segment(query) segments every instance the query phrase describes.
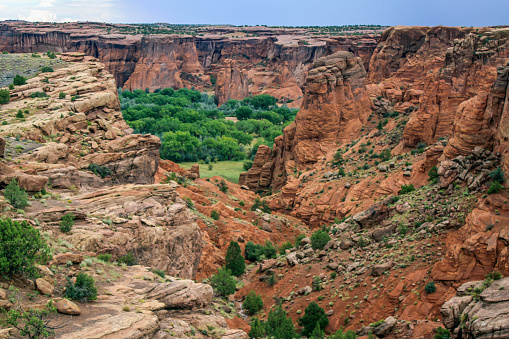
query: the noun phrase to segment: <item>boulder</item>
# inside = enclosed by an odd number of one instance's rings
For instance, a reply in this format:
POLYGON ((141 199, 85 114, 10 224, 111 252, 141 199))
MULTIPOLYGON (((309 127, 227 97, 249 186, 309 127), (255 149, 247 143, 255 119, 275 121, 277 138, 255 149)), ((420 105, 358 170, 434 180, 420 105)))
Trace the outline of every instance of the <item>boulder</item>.
POLYGON ((397 323, 397 319, 391 316, 390 316, 385 319, 383 323, 375 328, 374 329, 374 334, 379 337, 384 337, 390 333, 396 324, 397 323))
POLYGON ((54 285, 47 281, 46 279, 42 278, 37 278, 35 282, 37 290, 42 294, 45 295, 49 295, 51 296, 54 290, 54 285))
POLYGON ((72 315, 80 315, 81 311, 79 307, 73 302, 67 299, 63 299, 58 301, 55 305, 58 312, 63 314, 72 315))
POLYGON ((287 263, 291 266, 296 266, 298 264, 298 260, 296 252, 291 252, 293 253, 289 253, 286 257, 287 263))
POLYGON ((213 296, 213 290, 211 286, 207 284, 197 283, 191 280, 178 280, 167 283, 158 284, 147 292, 147 298, 156 299, 164 303, 168 308, 191 309, 197 307, 204 307, 210 304, 213 296))
POLYGON ((59 253, 53 257, 53 259, 56 263, 60 265, 65 264, 68 262, 72 262, 74 264, 80 264, 83 260, 83 255, 81 254, 67 253, 59 253))
POLYGON ((277 261, 276 259, 267 259, 269 260, 264 260, 260 263, 259 268, 260 273, 262 273, 274 267, 277 261))
POLYGON ((377 265, 373 265, 371 275, 376 277, 380 276, 386 271, 390 270, 394 265, 392 261, 389 262, 377 265))

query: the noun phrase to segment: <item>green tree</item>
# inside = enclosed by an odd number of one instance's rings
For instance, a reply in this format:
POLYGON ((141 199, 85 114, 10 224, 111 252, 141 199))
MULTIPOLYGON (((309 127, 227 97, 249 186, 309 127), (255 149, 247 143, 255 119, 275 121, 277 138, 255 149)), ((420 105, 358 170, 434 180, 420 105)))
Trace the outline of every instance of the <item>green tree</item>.
POLYGON ((263 246, 259 244, 255 244, 251 241, 248 241, 245 248, 245 256, 246 260, 253 261, 251 262, 259 261, 260 257, 263 253, 263 246))
POLYGON ((13 80, 13 84, 16 86, 26 85, 25 84, 27 83, 27 79, 24 77, 20 75, 16 75, 13 80))
POLYGON ((262 299, 260 295, 259 295, 253 290, 251 290, 246 296, 243 303, 243 309, 247 311, 245 312, 249 315, 253 315, 260 311, 263 308, 264 304, 262 299))
POLYGON ((16 119, 17 118, 21 119, 24 118, 24 115, 22 110, 21 109, 19 110, 18 111, 16 115, 16 119))
POLYGON ((263 248, 263 253, 267 259, 273 259, 277 258, 277 251, 272 242, 268 240, 266 240, 265 245, 263 248))
POLYGON ((268 110, 270 107, 274 106, 277 102, 277 98, 274 97, 267 94, 262 94, 260 95, 253 96, 253 97, 251 101, 251 105, 256 109, 268 110))
POLYGON ((235 292, 236 280, 234 276, 232 276, 231 271, 223 267, 218 270, 218 272, 209 278, 210 284, 220 295, 225 296, 231 295, 235 292))
POLYGON ((225 259, 226 263, 226 268, 231 271, 234 276, 240 276, 244 273, 245 269, 245 260, 241 253, 241 249, 239 245, 236 241, 231 241, 227 250, 225 259))
POLYGON ((5 89, 0 89, 0 105, 8 103, 10 99, 10 95, 9 90, 5 89))
POLYGON ((323 249, 325 245, 329 242, 330 238, 329 234, 326 232, 322 230, 316 230, 312 235, 310 239, 311 239, 311 245, 314 250, 316 250, 323 249))
POLYGON ((246 120, 250 119, 253 113, 253 110, 250 108, 246 106, 242 106, 235 111, 235 114, 238 120, 246 120))
POLYGON ((199 145, 199 139, 191 135, 189 131, 177 131, 175 132, 168 132, 163 134, 163 140, 161 145, 160 152, 162 158, 174 161, 179 162, 186 160, 186 154, 193 153, 199 145))
POLYGON ((319 325, 320 329, 323 331, 329 322, 328 318, 323 309, 315 302, 311 302, 305 310, 305 315, 297 320, 300 325, 304 327, 301 334, 305 336, 309 337, 315 328, 316 325, 319 325))
POLYGON ((90 276, 83 272, 80 272, 77 276, 74 285, 71 279, 67 278, 67 282, 65 294, 66 297, 71 299, 85 302, 97 299, 97 290, 94 279, 90 276))
POLYGON ((325 338, 325 334, 323 330, 321 329, 319 324, 317 323, 312 333, 310 338, 313 339, 323 339, 325 338))
POLYGON ((346 332, 343 332, 343 328, 340 328, 338 331, 333 334, 330 338, 333 339, 354 339, 358 338, 358 337, 355 331, 350 330, 346 332))
POLYGON ((4 192, 4 197, 11 205, 17 209, 22 209, 28 206, 28 196, 24 189, 20 188, 16 180, 12 178, 12 180, 7 186, 4 192))
POLYGON ((266 336, 278 339, 292 339, 297 337, 294 325, 291 319, 287 315, 280 304, 278 304, 275 309, 270 311, 268 317, 266 324, 265 323, 266 336))
POLYGON ((38 230, 29 225, 26 221, 19 222, 8 219, 0 219, 0 274, 5 277, 9 277, 13 274, 20 273, 24 273, 30 276, 35 276, 36 272, 35 266, 37 262, 45 263, 50 257, 50 250, 46 243, 40 234, 38 230))
POLYGON ((249 333, 249 337, 252 338, 264 338, 265 336, 265 326, 263 322, 261 321, 256 317, 253 317, 251 321, 251 328, 249 333))

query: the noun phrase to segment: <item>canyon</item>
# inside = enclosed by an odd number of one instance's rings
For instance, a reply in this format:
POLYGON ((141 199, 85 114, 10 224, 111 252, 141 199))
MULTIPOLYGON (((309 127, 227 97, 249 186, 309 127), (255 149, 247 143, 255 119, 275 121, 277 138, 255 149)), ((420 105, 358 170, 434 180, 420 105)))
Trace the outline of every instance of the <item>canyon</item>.
MULTIPOLYGON (((440 327, 449 330, 452 338, 505 338, 509 330, 504 301, 509 272, 507 223, 509 219, 509 195, 504 183, 495 191, 496 174, 501 183, 509 174, 508 138, 509 100, 509 27, 389 27, 379 34, 315 37, 301 29, 251 28, 244 37, 237 28, 206 28, 201 36, 121 34, 121 25, 71 23, 67 24, 36 24, 12 21, 0 23, 0 50, 15 53, 59 52, 54 72, 39 74, 9 91, 10 101, 0 107, 0 136, 5 140, 5 158, 1 163, 0 184, 4 187, 13 179, 34 196, 25 211, 11 208, 4 198, 2 216, 26 221, 46 233, 54 249, 53 270, 42 275, 52 283, 56 303, 68 277, 84 270, 96 278, 99 288, 99 301, 76 304, 82 314, 57 334, 63 338, 94 336, 98 338, 183 338, 188 337, 247 338, 251 325, 239 305, 253 289, 265 303, 258 317, 265 319, 278 302, 295 324, 311 301, 318 303, 328 317, 327 334, 346 327, 360 337, 397 338, 433 338, 440 327), (153 90, 165 87, 191 87, 215 93, 219 104, 261 93, 276 96, 280 103, 301 108, 296 117, 272 146, 260 145, 250 169, 241 174, 238 185, 218 177, 200 178, 198 165, 186 171, 173 162, 159 159, 160 140, 156 136, 135 134, 122 117, 116 87, 153 90), (234 240, 245 254, 248 241, 261 245, 268 239, 277 246, 290 242, 276 257, 249 263, 230 299, 219 297, 209 284, 211 276, 224 264, 228 246, 234 240), (138 263, 127 267, 97 260, 101 254, 110 254, 115 261, 133 253, 138 263), (67 212, 76 219, 72 232, 60 233, 58 223, 67 212), (320 249, 312 243, 318 229, 329 235, 320 249)), ((21 288, 26 303, 36 308, 49 299, 44 294, 28 300, 34 281, 11 282, 21 288)), ((9 300, 0 293, 0 307, 7 309, 9 300)), ((9 283, 2 281, 1 288, 8 289, 9 283)))

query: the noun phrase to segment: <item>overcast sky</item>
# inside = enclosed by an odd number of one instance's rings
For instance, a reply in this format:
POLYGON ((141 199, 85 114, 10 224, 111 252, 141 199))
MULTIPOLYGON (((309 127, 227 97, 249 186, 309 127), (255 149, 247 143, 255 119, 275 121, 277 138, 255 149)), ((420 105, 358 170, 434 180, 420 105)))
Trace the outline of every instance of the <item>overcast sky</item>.
POLYGON ((19 19, 33 21, 95 21, 125 23, 145 23, 162 22, 182 24, 287 25, 295 26, 306 25, 337 25, 356 24, 476 26, 499 25, 509 24, 509 0, 370 0, 255 0, 249 1, 235 0, 56 0, 0 0, 0 19, 19 19))

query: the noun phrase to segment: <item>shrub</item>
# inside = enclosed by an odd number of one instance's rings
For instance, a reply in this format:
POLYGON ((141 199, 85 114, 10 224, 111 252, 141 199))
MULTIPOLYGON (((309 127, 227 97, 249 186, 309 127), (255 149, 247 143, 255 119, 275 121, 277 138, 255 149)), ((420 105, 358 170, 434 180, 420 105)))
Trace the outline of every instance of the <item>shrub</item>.
POLYGON ((435 182, 437 179, 438 181, 439 176, 437 172, 438 169, 437 166, 433 166, 428 172, 428 181, 435 182))
POLYGON ((314 250, 323 249, 323 247, 327 244, 330 239, 330 237, 328 233, 322 230, 317 230, 312 234, 311 239, 311 245, 314 250))
POLYGON ((29 338, 43 338, 52 337, 56 334, 54 330, 64 327, 62 324, 54 326, 50 324, 53 317, 57 312, 57 311, 52 301, 49 301, 43 309, 31 309, 25 310, 21 307, 15 309, 11 309, 7 312, 4 313, 4 316, 0 322, 0 325, 7 327, 13 327, 19 330, 19 335, 28 337, 29 338))
POLYGON ((12 178, 12 180, 7 186, 4 192, 4 196, 7 201, 16 209, 22 209, 28 206, 28 195, 24 189, 20 188, 16 180, 12 178))
POLYGON ((263 255, 263 246, 259 244, 254 244, 254 242, 250 241, 247 242, 245 249, 245 259, 254 262, 260 260, 260 256, 263 255))
POLYGON ((218 270, 218 272, 209 278, 210 285, 217 291, 219 295, 223 296, 227 296, 235 293, 236 280, 234 276, 232 276, 231 271, 224 267, 223 267, 218 270))
POLYGON ((444 328, 440 327, 436 328, 436 333, 433 337, 433 339, 449 339, 451 338, 450 331, 444 328))
POLYGON ((282 255, 284 255, 285 254, 287 249, 289 249, 293 248, 294 245, 290 242, 287 242, 283 243, 279 249, 279 253, 282 255))
POLYGON ((30 97, 33 98, 44 98, 49 97, 47 96, 49 95, 44 92, 35 92, 33 93, 32 93, 30 97))
POLYGON ((27 80, 26 78, 20 75, 16 75, 13 80, 13 85, 18 86, 25 85, 27 80))
POLYGON ((157 269, 153 269, 152 271, 153 273, 158 275, 159 276, 164 279, 166 275, 166 272, 162 270, 157 269))
POLYGON ((426 293, 430 294, 435 292, 436 290, 436 286, 434 282, 432 280, 430 283, 429 281, 427 285, 426 283, 425 289, 424 287, 426 293))
POLYGON ((9 90, 5 89, 0 89, 0 105, 8 103, 10 99, 10 95, 9 90))
POLYGON ((48 66, 44 66, 40 68, 40 71, 43 73, 54 72, 54 69, 52 67, 48 66))
POLYGON ((306 235, 302 233, 298 235, 295 240, 295 247, 297 248, 301 246, 301 242, 306 236, 306 235))
POLYGON ((104 178, 112 174, 112 172, 108 167, 97 165, 99 164, 92 163, 88 166, 88 170, 101 177, 102 178, 104 178))
POLYGON ((324 311, 319 305, 312 301, 305 310, 305 316, 298 318, 298 324, 304 327, 301 333, 303 336, 307 336, 309 337, 317 325, 319 326, 321 330, 325 329, 329 322, 328 318, 324 311))
POLYGON ((67 282, 65 294, 67 298, 84 302, 88 301, 97 300, 97 290, 94 279, 90 276, 83 272, 81 272, 77 275, 75 284, 72 283, 71 279, 67 278, 67 282))
POLYGON ((225 181, 221 181, 218 185, 219 188, 221 192, 226 193, 227 193, 229 188, 225 181))
POLYGON ((251 160, 245 160, 243 164, 243 168, 246 172, 247 171, 252 167, 253 163, 253 161, 251 160))
POLYGON ((337 276, 337 272, 334 271, 330 273, 330 275, 331 279, 335 279, 337 276))
POLYGON ((274 286, 277 282, 277 280, 274 273, 272 274, 270 274, 265 280, 266 284, 270 287, 274 286))
POLYGON ((15 117, 19 119, 25 118, 24 117, 24 115, 22 110, 18 110, 18 111, 15 117))
POLYGON ((66 97, 66 93, 64 92, 60 92, 59 95, 59 99, 65 99, 66 97))
POLYGON ((322 284, 321 286, 322 281, 320 277, 316 276, 314 276, 312 280, 312 287, 313 291, 318 291, 322 290, 322 284))
POLYGON ((218 211, 216 210, 212 210, 211 213, 211 218, 215 220, 219 220, 220 215, 218 211))
POLYGON ((238 277, 244 273, 245 269, 245 260, 241 253, 241 249, 238 243, 234 241, 231 241, 227 250, 225 259, 226 263, 225 267, 232 272, 233 275, 238 277))
POLYGON ((253 315, 255 314, 262 309, 264 305, 261 296, 257 294, 254 290, 251 290, 246 296, 243 303, 243 309, 246 310, 247 315, 253 315))
POLYGON ((251 206, 251 211, 257 211, 255 210, 260 209, 265 213, 271 214, 271 210, 266 200, 261 200, 257 197, 254 202, 252 208, 251 206))
POLYGON ((65 233, 69 232, 72 228, 74 225, 74 221, 75 217, 74 215, 70 213, 67 213, 62 216, 62 219, 60 223, 60 230, 65 233))
POLYGON ((104 262, 110 262, 112 255, 108 253, 102 253, 104 254, 99 254, 97 255, 97 259, 104 262))
POLYGON ((406 185, 402 185, 400 191, 399 190, 399 195, 410 193, 410 192, 415 191, 415 188, 413 184, 410 184, 406 185))
POLYGON ((495 181, 493 182, 492 182, 488 190, 487 189, 487 194, 494 194, 500 192, 501 188, 502 190, 502 186, 499 181, 495 181))
POLYGON ((55 53, 51 51, 47 51, 47 53, 46 53, 49 58, 51 59, 55 59, 56 57, 55 53))
POLYGON ((265 246, 262 247, 263 255, 264 255, 266 259, 277 258, 277 251, 272 242, 266 239, 265 246))
POLYGON ((405 235, 408 231, 409 229, 407 225, 402 223, 397 227, 398 234, 399 233, 401 235, 405 235))
POLYGON ((126 264, 127 266, 131 266, 136 265, 138 261, 136 257, 130 252, 125 255, 121 257, 116 261, 121 264, 126 264))
POLYGON ((501 272, 495 270, 487 274, 485 278, 488 279, 495 280, 499 280, 503 277, 501 273, 501 272))
POLYGON ((5 277, 9 277, 13 274, 20 273, 24 273, 31 277, 36 275, 35 264, 38 262, 46 262, 50 256, 50 250, 43 238, 38 230, 29 225, 26 221, 19 222, 8 219, 0 219, 0 274, 5 277))

